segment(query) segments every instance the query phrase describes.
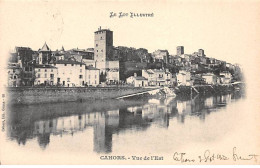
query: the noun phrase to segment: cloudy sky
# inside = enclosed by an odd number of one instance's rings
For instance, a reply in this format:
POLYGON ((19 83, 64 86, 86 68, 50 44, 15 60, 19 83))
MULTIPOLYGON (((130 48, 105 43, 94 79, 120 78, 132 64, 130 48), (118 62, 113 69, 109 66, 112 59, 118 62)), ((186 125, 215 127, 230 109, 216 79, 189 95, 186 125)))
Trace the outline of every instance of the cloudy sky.
POLYGON ((181 45, 185 46, 185 53, 191 53, 200 48, 204 49, 207 56, 225 60, 232 63, 237 63, 244 64, 249 56, 254 60, 259 52, 259 35, 260 5, 259 1, 197 1, 161 1, 160 3, 151 1, 106 1, 99 2, 91 1, 86 2, 80 1, 46 1, 33 2, 25 1, 20 2, 12 1, 0 1, 0 24, 1 46, 12 50, 16 46, 28 46, 36 50, 42 47, 45 41, 52 50, 60 49, 62 45, 67 49, 76 48, 89 48, 94 47, 94 33, 99 27, 108 28, 114 32, 114 46, 125 46, 139 48, 147 48, 151 53, 157 49, 168 49, 171 55, 176 53, 176 46, 181 45), (132 18, 128 17, 122 18, 110 18, 109 12, 155 13, 153 18, 132 18))

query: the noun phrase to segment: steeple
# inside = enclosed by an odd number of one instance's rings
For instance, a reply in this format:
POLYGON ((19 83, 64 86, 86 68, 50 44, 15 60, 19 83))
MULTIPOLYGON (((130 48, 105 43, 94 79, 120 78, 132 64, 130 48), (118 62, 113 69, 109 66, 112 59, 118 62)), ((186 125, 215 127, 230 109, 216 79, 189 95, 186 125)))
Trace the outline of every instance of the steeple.
POLYGON ((41 50, 42 51, 50 51, 50 50, 46 42, 45 42, 41 50))
POLYGON ((64 47, 62 45, 61 51, 65 51, 64 47))

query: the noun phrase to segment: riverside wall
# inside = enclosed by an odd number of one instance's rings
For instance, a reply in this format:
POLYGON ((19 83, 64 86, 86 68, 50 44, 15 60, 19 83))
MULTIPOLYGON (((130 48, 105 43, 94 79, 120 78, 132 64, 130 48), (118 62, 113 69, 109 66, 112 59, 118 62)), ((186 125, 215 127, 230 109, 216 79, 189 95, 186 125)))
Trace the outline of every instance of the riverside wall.
POLYGON ((145 91, 154 90, 150 88, 132 87, 67 87, 51 88, 23 87, 12 87, 8 88, 7 89, 8 104, 31 104, 64 102, 71 102, 88 100, 103 99, 111 99, 126 95, 131 94, 137 93, 145 91))

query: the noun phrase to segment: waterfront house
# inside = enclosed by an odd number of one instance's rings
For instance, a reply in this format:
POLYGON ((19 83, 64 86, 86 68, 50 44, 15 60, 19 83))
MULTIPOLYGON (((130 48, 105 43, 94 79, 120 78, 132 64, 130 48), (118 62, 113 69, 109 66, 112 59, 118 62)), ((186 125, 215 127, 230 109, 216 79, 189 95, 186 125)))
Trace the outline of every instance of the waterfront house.
POLYGON ((205 80, 206 84, 214 85, 217 84, 217 79, 216 75, 215 75, 212 73, 204 73, 206 74, 202 74, 202 78, 205 80))
POLYGON ((190 86, 191 84, 191 76, 190 72, 184 70, 180 70, 176 75, 177 81, 178 86, 190 86))
POLYGON ((164 86, 165 84, 165 71, 161 69, 160 70, 156 69, 153 70, 153 71, 155 75, 156 85, 157 86, 164 86))
POLYGON ((232 76, 230 72, 226 71, 222 72, 220 72, 220 75, 223 76, 221 81, 224 85, 225 84, 231 83, 232 76))
POLYGON ((58 69, 58 76, 57 81, 58 85, 69 87, 77 87, 84 86, 85 84, 85 64, 81 62, 78 62, 74 60, 59 60, 55 62, 54 61, 52 65, 58 69))
POLYGON ((135 72, 134 76, 129 76, 131 77, 127 78, 126 82, 129 84, 133 85, 135 87, 144 87, 148 86, 148 79, 142 76, 137 76, 137 75, 135 72))
POLYGON ((8 78, 7 82, 7 86, 12 87, 16 87, 21 85, 21 75, 22 69, 19 64, 15 63, 9 63, 7 68, 8 78))
POLYGON ((155 86, 156 84, 155 73, 150 69, 146 70, 142 70, 142 76, 146 78, 147 80, 148 78, 148 85, 151 86, 155 86))
POLYGON ((148 79, 148 85, 151 86, 172 86, 174 81, 174 77, 173 76, 169 71, 167 68, 166 70, 160 69, 150 69, 146 70, 142 70, 142 76, 148 79))
POLYGON ((85 84, 88 86, 97 86, 100 82, 100 70, 92 66, 85 66, 85 84))
POLYGON ((37 64, 34 66, 35 70, 35 78, 34 85, 57 85, 57 68, 51 65, 44 64, 40 65, 41 64, 37 64))
POLYGON ((174 86, 172 85, 176 82, 176 78, 174 74, 173 76, 172 72, 171 74, 167 68, 165 71, 164 79, 165 77, 165 86, 174 86))

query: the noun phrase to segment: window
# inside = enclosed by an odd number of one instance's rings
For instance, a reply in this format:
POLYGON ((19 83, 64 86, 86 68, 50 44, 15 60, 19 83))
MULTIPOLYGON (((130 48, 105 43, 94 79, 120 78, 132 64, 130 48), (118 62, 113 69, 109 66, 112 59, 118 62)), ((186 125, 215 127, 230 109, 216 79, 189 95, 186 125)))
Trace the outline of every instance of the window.
POLYGON ((38 74, 38 78, 40 78, 40 74, 38 74))
POLYGON ((82 67, 82 64, 80 64, 80 67, 82 67))
POLYGON ((79 79, 82 79, 82 75, 79 75, 79 79))
POLYGON ((74 64, 71 64, 71 66, 74 66, 74 64))
POLYGON ((70 78, 67 78, 67 82, 70 82, 70 78))
POLYGON ((41 70, 42 69, 38 69, 39 73, 41 70))
POLYGON ((98 53, 98 50, 97 51, 98 53))
POLYGON ((47 78, 47 74, 45 74, 45 78, 47 78))
POLYGON ((14 75, 14 79, 16 79, 16 75, 14 75))
POLYGON ((64 64, 64 66, 67 66, 67 64, 64 64))
POLYGON ((102 36, 100 38, 102 41, 102 36))
POLYGON ((45 69, 45 72, 47 72, 47 69, 45 69))
POLYGON ((80 69, 80 72, 82 72, 82 69, 80 69))
POLYGON ((98 47, 98 44, 96 44, 96 47, 98 47))
POLYGON ((54 74, 50 74, 50 78, 53 79, 54 79, 54 74))
POLYGON ((53 72, 53 69, 51 69, 51 72, 53 72))

